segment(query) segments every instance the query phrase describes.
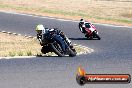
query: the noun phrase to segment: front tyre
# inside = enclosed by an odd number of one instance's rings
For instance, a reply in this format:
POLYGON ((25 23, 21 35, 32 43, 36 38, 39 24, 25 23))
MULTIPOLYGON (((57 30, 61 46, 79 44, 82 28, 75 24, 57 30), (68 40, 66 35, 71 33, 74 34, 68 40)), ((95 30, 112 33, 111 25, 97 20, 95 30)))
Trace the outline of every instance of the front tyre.
POLYGON ((99 39, 97 40, 101 40, 101 38, 95 31, 93 32, 95 37, 99 39))
POLYGON ((75 49, 73 48, 72 50, 70 47, 69 51, 69 53, 70 51, 69 56, 72 57, 76 56, 77 53, 75 49))
POLYGON ((65 56, 63 51, 60 45, 56 42, 52 43, 51 42, 51 46, 55 54, 56 54, 61 57, 65 56))
POLYGON ((69 47, 71 51, 70 50, 69 56, 72 57, 76 56, 77 53, 74 47, 72 46, 74 45, 70 45, 69 47))
POLYGON ((51 42, 51 46, 55 54, 56 54, 61 57, 65 56, 66 54, 70 56, 71 57, 77 56, 75 55, 77 54, 75 49, 74 48, 70 48, 69 46, 67 53, 65 54, 62 49, 60 45, 56 42, 52 43, 51 42))

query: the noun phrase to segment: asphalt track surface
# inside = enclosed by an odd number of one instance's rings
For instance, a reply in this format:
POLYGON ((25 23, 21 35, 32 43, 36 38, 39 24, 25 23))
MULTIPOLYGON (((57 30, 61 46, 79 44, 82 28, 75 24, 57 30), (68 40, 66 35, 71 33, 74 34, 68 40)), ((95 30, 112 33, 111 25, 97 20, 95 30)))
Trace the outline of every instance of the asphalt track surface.
POLYGON ((60 29, 65 32, 66 35, 71 39, 73 43, 81 44, 94 49, 94 52, 90 54, 82 55, 74 57, 43 57, 25 58, 3 59, 0 60, 0 88, 81 88, 131 88, 132 86, 132 82, 129 84, 87 84, 83 86, 78 85, 76 82, 76 77, 77 69, 80 65, 81 66, 85 69, 87 73, 94 73, 105 74, 109 73, 120 74, 124 73, 132 75, 132 28, 130 27, 126 27, 114 26, 95 24, 98 30, 100 35, 103 38, 100 40, 87 40, 84 36, 79 30, 77 26, 78 24, 77 22, 60 20, 56 19, 52 19, 47 17, 38 17, 16 14, 12 14, 0 12, 0 31, 7 31, 19 33, 23 35, 28 35, 35 36, 35 32, 34 29, 36 24, 40 23, 45 25, 45 26, 50 28, 55 27, 60 29))

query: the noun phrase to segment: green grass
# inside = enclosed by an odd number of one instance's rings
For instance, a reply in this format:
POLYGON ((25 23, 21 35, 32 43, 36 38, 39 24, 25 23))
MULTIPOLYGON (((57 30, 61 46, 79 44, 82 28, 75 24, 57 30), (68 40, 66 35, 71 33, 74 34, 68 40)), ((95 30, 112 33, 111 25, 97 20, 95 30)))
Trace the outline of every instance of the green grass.
POLYGON ((27 56, 31 56, 32 54, 32 52, 30 50, 26 52, 27 56))
POLYGON ((21 51, 19 51, 18 54, 18 56, 23 56, 23 52, 21 51))
POLYGON ((86 18, 93 18, 99 20, 113 21, 117 22, 121 22, 125 23, 132 24, 132 20, 125 19, 121 19, 109 18, 105 18, 93 16, 89 16, 91 15, 84 13, 86 12, 81 11, 75 12, 66 11, 60 10, 49 9, 43 8, 35 8, 23 6, 22 7, 20 6, 16 6, 6 5, 2 5, 1 3, 0 8, 9 8, 17 10, 22 10, 33 11, 39 13, 45 13, 54 14, 58 14, 66 16, 80 16, 86 18))
MULTIPOLYGON (((0 42, 1 40, 0 45, 1 43, 0 48, 0 57, 5 57, 12 56, 10 57, 19 56, 51 56, 56 54, 50 52, 46 54, 42 54, 41 51, 41 47, 38 41, 34 38, 27 38, 23 36, 11 35, 3 33, 0 32, 0 42)), ((79 46, 75 46, 77 52, 79 53, 80 52, 84 52, 88 50, 84 49, 83 48, 79 46)))
POLYGON ((40 10, 40 11, 49 13, 54 14, 59 14, 71 16, 83 16, 85 18, 94 18, 100 20, 106 20, 110 21, 121 22, 131 24, 132 22, 132 20, 122 19, 108 18, 104 18, 91 16, 87 14, 79 12, 68 12, 64 11, 54 10, 42 9, 44 10, 40 10))
POLYGON ((12 51, 13 52, 9 52, 9 56, 10 56, 12 57, 16 55, 16 52, 12 51))

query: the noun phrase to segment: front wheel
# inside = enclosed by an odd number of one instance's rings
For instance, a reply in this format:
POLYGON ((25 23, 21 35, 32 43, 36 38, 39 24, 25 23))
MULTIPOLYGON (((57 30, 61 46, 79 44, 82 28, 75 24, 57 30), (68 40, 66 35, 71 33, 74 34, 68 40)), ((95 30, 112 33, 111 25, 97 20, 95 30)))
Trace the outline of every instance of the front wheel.
POLYGON ((65 56, 63 51, 60 45, 56 42, 52 43, 51 42, 51 46, 55 54, 56 54, 61 57, 65 56))
MULTIPOLYGON (((56 42, 55 43, 51 43, 51 46, 55 54, 56 54, 61 57, 65 56, 66 55, 63 51, 60 45, 56 42)), ((70 47, 69 47, 67 52, 67 56, 68 54, 71 58, 72 57, 76 56, 77 53, 75 49, 70 47)))
POLYGON ((101 37, 94 31, 93 33, 96 38, 98 38, 98 40, 101 40, 101 37))
POLYGON ((75 49, 74 48, 70 48, 69 51, 69 53, 70 51, 69 56, 72 57, 76 56, 77 53, 75 49))

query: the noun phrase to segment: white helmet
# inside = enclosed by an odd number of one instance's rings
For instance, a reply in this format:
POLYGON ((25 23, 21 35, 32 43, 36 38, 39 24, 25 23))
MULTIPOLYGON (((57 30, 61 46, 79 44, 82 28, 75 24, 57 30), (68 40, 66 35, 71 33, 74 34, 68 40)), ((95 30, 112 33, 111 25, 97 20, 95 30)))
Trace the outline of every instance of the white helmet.
POLYGON ((35 29, 37 33, 43 33, 41 32, 45 33, 45 29, 43 25, 42 24, 38 24, 36 27, 36 29, 35 29))

